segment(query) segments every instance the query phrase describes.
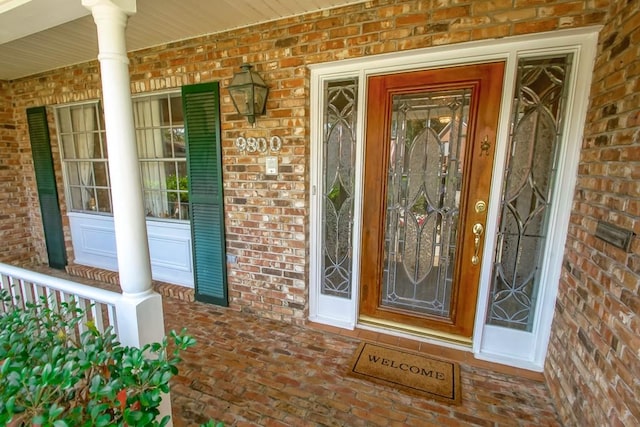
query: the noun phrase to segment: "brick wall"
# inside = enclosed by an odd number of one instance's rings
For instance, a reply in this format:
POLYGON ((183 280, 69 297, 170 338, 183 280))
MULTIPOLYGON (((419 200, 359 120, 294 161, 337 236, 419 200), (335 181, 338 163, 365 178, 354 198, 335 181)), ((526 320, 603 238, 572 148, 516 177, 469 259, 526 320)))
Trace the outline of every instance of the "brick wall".
MULTIPOLYGON (((221 82, 226 224, 228 253, 238 256, 238 263, 229 265, 230 305, 235 309, 301 324, 307 315, 309 116, 309 64, 453 43, 606 23, 601 42, 585 144, 547 371, 549 382, 567 425, 603 425, 609 419, 630 420, 623 407, 632 406, 633 376, 638 377, 638 243, 634 241, 631 254, 622 253, 593 238, 597 218, 638 231, 637 169, 638 111, 638 30, 637 1, 583 0, 440 0, 406 1, 377 0, 183 41, 131 53, 132 92, 139 93, 178 88, 185 84, 216 80, 221 82), (235 113, 225 87, 243 62, 253 63, 271 87, 267 115, 258 119, 255 129, 235 113), (232 142, 238 136, 283 136, 283 148, 280 154, 281 175, 277 180, 264 175, 264 156, 238 153, 232 142)), ((17 139, 21 150, 28 151, 24 107, 100 98, 98 65, 92 62, 13 81, 17 139)), ((33 175, 32 167, 24 161, 25 174, 33 175)), ((44 257, 42 243, 38 250, 40 260, 44 257)))
POLYGON ((307 192, 309 148, 308 64, 450 43, 589 25, 603 20, 608 0, 565 2, 516 1, 516 9, 511 1, 444 1, 430 1, 374 1, 278 21, 145 50, 133 54, 131 68, 133 92, 141 92, 169 88, 200 81, 219 80, 222 88, 223 152, 228 253, 238 256, 238 264, 229 266, 230 306, 268 317, 302 323, 306 316, 307 294, 307 267, 308 209, 307 192), (245 120, 237 115, 225 89, 235 72, 244 62, 253 63, 271 87, 267 116, 258 119, 256 129, 251 129, 245 120), (280 154, 280 177, 276 180, 263 174, 264 157, 256 155, 240 155, 232 143, 240 135, 250 137, 279 135, 283 137, 283 149, 280 154))
MULTIPOLYGON (((160 46, 130 54, 132 93, 140 93, 178 88, 182 85, 214 80, 221 81, 222 96, 223 155, 228 253, 238 256, 238 263, 229 266, 230 303, 233 308, 302 324, 307 312, 307 278, 309 118, 309 64, 444 44, 588 25, 604 20, 608 0, 562 1, 381 1, 362 3, 160 46), (253 63, 271 87, 267 115, 258 119, 256 128, 252 129, 235 111, 225 89, 233 75, 244 62, 253 63), (280 154, 280 177, 276 180, 263 174, 264 156, 239 154, 232 143, 238 135, 268 137, 275 135, 283 137, 283 148, 280 154)), ((100 98, 99 68, 96 61, 50 72, 13 82, 18 138, 23 148, 28 145, 23 108, 35 105, 50 105, 100 98)), ((39 259, 45 259, 44 246, 38 248, 39 259)), ((53 155, 60 174, 59 156, 53 155)), ((69 229, 65 222, 66 235, 69 242, 69 229)))
POLYGON ((0 212, 0 234, 2 241, 0 248, 0 261, 9 263, 28 262, 33 260, 34 253, 30 230, 31 205, 26 195, 25 181, 27 178, 23 170, 24 159, 23 150, 16 139, 16 127, 14 119, 14 109, 12 103, 12 92, 10 82, 0 81, 0 212))
MULTIPOLYGON (((26 225, 18 221, 14 224, 15 228, 25 233, 18 241, 29 246, 29 255, 12 251, 6 257, 0 256, 2 262, 14 262, 25 263, 34 262, 44 264, 48 262, 33 166, 26 115, 26 108, 38 106, 52 106, 59 104, 99 99, 101 95, 100 88, 99 70, 97 60, 87 63, 61 69, 32 77, 12 81, 10 85, 12 93, 15 135, 20 160, 12 173, 22 177, 24 187, 20 193, 22 206, 30 207, 28 214, 29 221, 26 225)), ((47 108, 47 117, 49 124, 53 158, 60 204, 68 260, 73 261, 73 251, 65 198, 59 147, 55 125, 55 117, 53 108, 47 108)), ((4 213, 4 208, 0 206, 0 212, 4 213)))
POLYGON ((611 13, 601 33, 581 158, 578 179, 546 369, 548 382, 562 416, 568 425, 603 426, 640 425, 639 381, 640 373, 640 241, 635 237, 628 252, 595 237, 597 221, 602 221, 633 231, 637 236, 640 232, 640 93, 640 1, 617 0, 612 2, 611 13))

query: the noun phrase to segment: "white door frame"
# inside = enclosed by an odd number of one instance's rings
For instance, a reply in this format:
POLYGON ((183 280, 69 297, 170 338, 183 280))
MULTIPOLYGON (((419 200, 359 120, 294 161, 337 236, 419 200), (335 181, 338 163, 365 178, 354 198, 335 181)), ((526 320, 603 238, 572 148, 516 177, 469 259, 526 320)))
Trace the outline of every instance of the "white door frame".
POLYGON ((313 65, 311 67, 311 96, 310 277, 310 320, 352 330, 358 325, 360 250, 362 227, 362 202, 367 76, 504 60, 506 65, 496 145, 496 152, 484 247, 472 347, 460 347, 474 352, 476 358, 536 371, 543 370, 554 311, 575 182, 598 36, 601 27, 597 26, 529 35, 435 47, 313 65), (532 332, 523 332, 485 324, 490 292, 493 256, 495 249, 503 171, 508 143, 517 62, 519 58, 571 52, 574 56, 567 106, 567 119, 563 135, 555 195, 550 213, 551 229, 547 240, 543 265, 540 290, 532 332), (322 220, 320 216, 322 205, 321 193, 322 183, 322 140, 323 88, 325 82, 350 77, 358 77, 358 111, 356 131, 355 188, 352 266, 353 275, 351 299, 347 299, 324 295, 320 293, 322 220))

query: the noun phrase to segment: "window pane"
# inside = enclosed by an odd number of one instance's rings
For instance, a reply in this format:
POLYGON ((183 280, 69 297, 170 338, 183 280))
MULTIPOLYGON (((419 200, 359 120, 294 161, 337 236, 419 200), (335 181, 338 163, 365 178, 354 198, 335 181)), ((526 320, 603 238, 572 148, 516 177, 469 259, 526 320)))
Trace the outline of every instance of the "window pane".
MULTIPOLYGON (((164 164, 165 174, 168 176, 177 174, 177 162, 172 162, 166 161, 168 162, 164 162, 164 164)), ((168 183, 169 179, 167 179, 168 183)))
POLYGON ((185 206, 187 206, 189 201, 188 194, 188 180, 186 174, 186 164, 183 162, 175 162, 167 167, 168 171, 167 188, 167 197, 172 210, 172 218, 185 219, 186 212, 184 210, 185 206))
POLYGON ((140 159, 160 158, 164 158, 163 147, 163 142, 161 125, 162 125, 160 109, 160 101, 156 99, 145 98, 134 101, 134 119, 136 131, 136 137, 138 152, 140 159))
POLYGON ((356 140, 355 127, 357 112, 356 106, 358 81, 355 79, 327 82, 324 89, 323 156, 323 172, 324 180, 322 192, 323 196, 322 218, 323 224, 322 270, 323 274, 321 293, 329 295, 350 299, 352 290, 352 237, 355 152, 356 140))
POLYGON ((70 206, 72 210, 85 210, 85 206, 83 202, 82 195, 82 189, 78 187, 72 187, 71 189, 70 187, 71 201, 70 206))
POLYGON ((99 110, 97 102, 93 103, 61 107, 56 110, 59 127, 58 131, 65 173, 65 182, 70 200, 70 209, 74 211, 82 211, 87 212, 94 211, 111 212, 108 191, 108 180, 105 160, 106 153, 102 146, 104 139, 104 135, 102 118, 98 119, 99 110), (106 191, 106 196, 99 197, 96 191, 96 185, 105 188, 101 191, 106 191))
POLYGON ((180 158, 186 158, 186 146, 184 132, 184 127, 173 127, 172 130, 173 148, 174 156, 180 158))
POLYGON ((109 185, 108 175, 107 164, 106 162, 94 162, 94 173, 95 185, 101 187, 108 187, 109 185))
POLYGON ((111 201, 110 197, 111 197, 109 189, 96 189, 97 207, 97 211, 104 213, 112 213, 111 201))
POLYGON ((159 111, 160 117, 158 121, 160 125, 165 127, 170 125, 170 114, 169 103, 168 98, 164 97, 157 99, 157 102, 159 106, 159 111))
POLYGON ((164 190, 166 190, 167 182, 167 178, 164 170, 164 166, 163 162, 151 161, 141 162, 141 173, 145 199, 144 203, 147 216, 164 218, 168 217, 168 213, 169 209, 164 190))
POLYGON ((92 187, 95 185, 93 173, 93 162, 76 162, 77 167, 79 176, 79 184, 84 187, 92 187))
POLYGON ((102 132, 97 135, 97 140, 98 146, 96 149, 97 152, 99 149, 99 155, 95 156, 104 159, 108 159, 108 147, 107 147, 105 134, 106 133, 102 132))
MULTIPOLYGON (((182 177, 187 177, 187 166, 186 162, 176 162, 178 173, 179 176, 182 177)), ((185 185, 184 189, 186 190, 187 188, 185 185)))
POLYGON ((145 212, 147 217, 165 218, 169 217, 168 206, 166 199, 165 192, 158 190, 147 189, 143 192, 144 200, 145 212))
POLYGON ((490 324, 520 330, 532 331, 543 253, 549 229, 548 218, 552 199, 559 144, 561 140, 568 86, 567 80, 570 70, 571 54, 558 57, 520 59, 518 64, 517 85, 513 108, 512 131, 502 198, 501 212, 491 295, 491 303, 487 321, 490 324))
POLYGON ((175 126, 183 124, 184 120, 182 106, 182 99, 180 95, 175 95, 170 97, 171 119, 171 125, 175 126))
POLYGON ((170 158, 174 157, 173 153, 172 142, 173 138, 172 136, 172 132, 171 128, 162 128, 162 134, 163 142, 162 140, 163 156, 165 158, 170 158))
POLYGON ((73 159, 77 158, 76 152, 75 148, 73 135, 64 135, 61 137, 62 141, 62 149, 63 159, 73 159))
POLYGON ((67 175, 68 184, 71 185, 80 185, 81 182, 80 177, 78 165, 76 162, 69 162, 65 164, 67 175))
POLYGON ((60 133, 68 133, 72 132, 71 118, 70 109, 69 107, 66 107, 58 109, 58 122, 60 126, 60 133))
POLYGON ((188 191, 186 185, 186 155, 185 151, 182 106, 180 94, 166 94, 141 97, 134 100, 134 116, 136 131, 137 145, 141 163, 141 174, 143 185, 144 202, 147 216, 151 218, 163 218, 188 219, 188 210, 185 206, 188 202, 188 191))

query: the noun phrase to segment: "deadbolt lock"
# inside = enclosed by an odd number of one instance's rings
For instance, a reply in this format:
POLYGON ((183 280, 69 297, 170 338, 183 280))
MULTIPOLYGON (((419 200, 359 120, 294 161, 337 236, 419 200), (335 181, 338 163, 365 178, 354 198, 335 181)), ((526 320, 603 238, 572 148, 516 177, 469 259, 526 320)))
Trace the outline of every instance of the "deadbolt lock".
POLYGON ((475 204, 475 212, 477 213, 481 213, 485 211, 486 211, 487 206, 486 202, 482 200, 478 200, 475 204))

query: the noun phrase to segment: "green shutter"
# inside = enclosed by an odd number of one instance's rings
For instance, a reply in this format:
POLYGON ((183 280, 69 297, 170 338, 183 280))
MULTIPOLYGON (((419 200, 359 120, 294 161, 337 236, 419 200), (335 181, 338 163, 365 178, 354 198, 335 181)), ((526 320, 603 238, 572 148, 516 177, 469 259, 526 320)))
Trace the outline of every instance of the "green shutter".
POLYGON ((182 94, 187 146, 187 160, 192 241, 195 287, 196 300, 228 306, 224 221, 219 100, 219 89, 218 82, 186 86, 182 87, 182 94))
POLYGON ((38 193, 48 258, 50 267, 63 270, 67 264, 64 237, 55 176, 46 111, 46 107, 27 108, 27 118, 38 193))

